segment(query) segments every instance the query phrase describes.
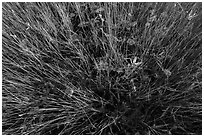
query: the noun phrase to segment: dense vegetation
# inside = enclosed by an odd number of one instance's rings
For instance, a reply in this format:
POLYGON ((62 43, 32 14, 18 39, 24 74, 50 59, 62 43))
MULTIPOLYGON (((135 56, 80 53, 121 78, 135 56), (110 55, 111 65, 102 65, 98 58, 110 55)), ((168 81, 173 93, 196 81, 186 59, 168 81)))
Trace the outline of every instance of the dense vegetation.
POLYGON ((202 134, 202 61, 202 3, 56 3, 42 3, 2 3, 2 99, 2 134, 33 134, 37 135, 50 134, 157 134, 202 134))

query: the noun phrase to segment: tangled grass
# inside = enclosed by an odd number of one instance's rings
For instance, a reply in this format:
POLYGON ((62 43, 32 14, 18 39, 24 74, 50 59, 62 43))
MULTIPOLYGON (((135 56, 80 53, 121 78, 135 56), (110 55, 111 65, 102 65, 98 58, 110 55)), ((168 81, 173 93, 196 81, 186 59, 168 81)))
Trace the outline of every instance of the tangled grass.
POLYGON ((167 135, 172 134, 202 134, 202 60, 202 3, 64 3, 9 3, 3 2, 2 7, 2 71, 3 75, 2 82, 2 130, 3 134, 33 134, 37 135, 52 134, 124 134, 163 134, 167 135))

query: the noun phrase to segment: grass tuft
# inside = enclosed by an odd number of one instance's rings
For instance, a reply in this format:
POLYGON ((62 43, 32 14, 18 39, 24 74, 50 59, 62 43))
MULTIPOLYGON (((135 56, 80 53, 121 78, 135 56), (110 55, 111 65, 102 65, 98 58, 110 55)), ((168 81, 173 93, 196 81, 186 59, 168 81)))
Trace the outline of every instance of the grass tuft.
POLYGON ((202 135, 202 35, 202 3, 140 3, 105 3, 101 2, 95 3, 78 3, 18 2, 2 2, 2 72, 3 76, 2 83, 2 134, 9 135, 13 134, 20 135, 30 134, 39 135, 62 135, 83 134, 94 135, 98 134, 113 135, 129 134, 134 135, 183 135, 202 135))

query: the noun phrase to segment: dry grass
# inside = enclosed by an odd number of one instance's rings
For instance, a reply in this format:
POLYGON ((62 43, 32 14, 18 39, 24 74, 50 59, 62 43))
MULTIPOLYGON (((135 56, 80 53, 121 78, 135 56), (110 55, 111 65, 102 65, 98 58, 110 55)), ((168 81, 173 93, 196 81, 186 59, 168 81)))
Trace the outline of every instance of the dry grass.
POLYGON ((202 66, 201 62, 202 58, 202 3, 56 3, 7 3, 3 2, 2 7, 2 42, 3 82, 2 101, 3 107, 2 128, 3 134, 33 134, 37 135, 48 134, 147 134, 202 134, 202 66))

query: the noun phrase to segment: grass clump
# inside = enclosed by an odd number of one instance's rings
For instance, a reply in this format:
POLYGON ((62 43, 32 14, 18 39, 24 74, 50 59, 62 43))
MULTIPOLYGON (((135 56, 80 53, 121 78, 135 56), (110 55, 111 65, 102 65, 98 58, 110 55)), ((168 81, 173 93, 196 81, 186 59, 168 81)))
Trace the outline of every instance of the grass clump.
POLYGON ((38 135, 51 134, 132 134, 196 134, 202 134, 202 62, 202 3, 64 3, 13 3, 3 2, 2 7, 2 66, 3 70, 2 91, 2 130, 3 134, 34 134, 38 135))

